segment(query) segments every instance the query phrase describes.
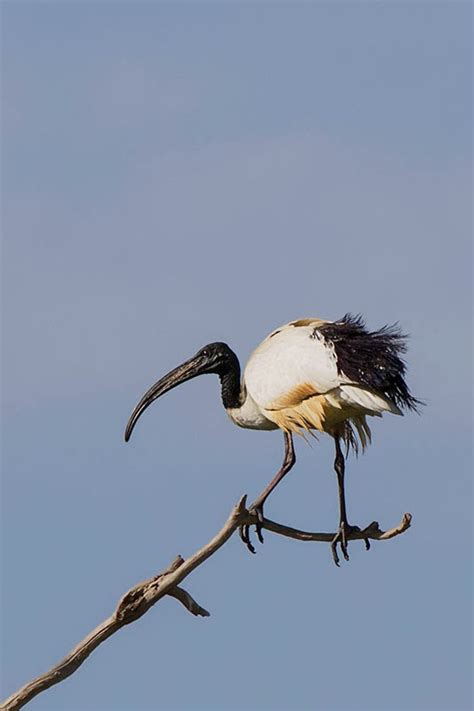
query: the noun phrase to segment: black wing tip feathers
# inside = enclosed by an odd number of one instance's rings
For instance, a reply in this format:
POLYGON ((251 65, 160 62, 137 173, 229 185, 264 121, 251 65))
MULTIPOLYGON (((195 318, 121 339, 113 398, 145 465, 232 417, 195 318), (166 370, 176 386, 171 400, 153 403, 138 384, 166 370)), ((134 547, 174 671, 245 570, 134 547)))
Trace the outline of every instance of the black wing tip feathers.
POLYGON ((363 315, 348 312, 336 322, 329 323, 318 329, 333 343, 337 355, 338 370, 354 381, 381 393, 401 409, 407 409, 420 413, 420 408, 426 404, 412 395, 405 380, 406 366, 401 355, 407 352, 407 341, 410 336, 402 331, 398 322, 384 326, 375 331, 368 331, 363 315))
POLYGON ((363 315, 359 313, 355 314, 349 313, 351 312, 347 312, 339 319, 334 323, 339 324, 350 325, 358 328, 365 329, 366 325, 363 315))
POLYGON ((365 320, 362 314, 354 314, 347 312, 342 318, 337 320, 334 324, 340 325, 360 334, 377 337, 386 337, 398 342, 398 349, 402 352, 406 352, 406 342, 409 338, 409 334, 403 332, 398 321, 391 324, 386 324, 374 332, 368 331, 365 320))

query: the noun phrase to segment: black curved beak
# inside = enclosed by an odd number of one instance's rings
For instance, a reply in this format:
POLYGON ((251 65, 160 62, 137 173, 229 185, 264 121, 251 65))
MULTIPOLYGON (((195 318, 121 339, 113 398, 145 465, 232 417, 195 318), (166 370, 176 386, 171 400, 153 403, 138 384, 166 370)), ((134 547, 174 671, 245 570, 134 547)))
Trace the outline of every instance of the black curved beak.
POLYGON ((126 442, 128 442, 136 423, 141 415, 148 407, 154 401, 167 392, 181 384, 199 375, 209 372, 208 367, 209 364, 200 356, 192 356, 194 357, 180 365, 171 371, 154 384, 143 396, 133 411, 127 424, 124 436, 126 442))

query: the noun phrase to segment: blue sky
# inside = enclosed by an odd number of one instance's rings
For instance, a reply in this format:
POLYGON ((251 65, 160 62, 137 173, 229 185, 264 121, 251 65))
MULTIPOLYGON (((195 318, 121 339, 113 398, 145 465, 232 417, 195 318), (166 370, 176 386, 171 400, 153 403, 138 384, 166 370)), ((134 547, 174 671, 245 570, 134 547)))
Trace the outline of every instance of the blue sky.
MULTIPOLYGON (((146 413, 128 446, 122 440, 124 425, 139 396, 157 378, 209 341, 224 340, 244 359, 274 326, 305 315, 334 319, 349 311, 364 313, 371 328, 398 320, 411 335, 408 378, 414 392, 428 403, 422 414, 373 422, 374 447, 347 468, 348 512, 353 523, 395 525, 405 510, 414 513, 413 526, 404 536, 366 551, 352 543, 350 562, 336 569, 325 544, 307 545, 269 536, 252 558, 236 538, 187 580, 187 587, 213 616, 195 620, 169 599, 106 643, 70 679, 32 701, 29 708, 49 711, 467 711, 471 708, 472 616, 471 353, 471 4, 466 2, 161 3, 155 2, 3 2, 3 367, 3 620, 4 632, 3 687, 5 695, 58 660, 113 609, 123 591, 166 566, 176 554, 189 555, 213 535, 243 492, 254 498, 271 478, 283 455, 280 434, 238 430, 221 409, 217 380, 201 377, 168 395, 146 413)), ((337 520, 337 492, 331 440, 323 437, 310 447, 298 441, 296 468, 267 503, 268 516, 306 529, 333 530, 337 520)))

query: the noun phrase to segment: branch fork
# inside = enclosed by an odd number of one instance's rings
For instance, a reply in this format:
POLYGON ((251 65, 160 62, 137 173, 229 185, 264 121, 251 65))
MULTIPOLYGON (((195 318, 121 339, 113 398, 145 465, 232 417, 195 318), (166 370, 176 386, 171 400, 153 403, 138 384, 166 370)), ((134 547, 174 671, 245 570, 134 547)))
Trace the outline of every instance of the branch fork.
MULTIPOLYGON (((160 585, 165 581, 166 576, 172 574, 185 562, 183 558, 178 555, 166 570, 156 575, 150 579, 139 583, 126 593, 119 601, 115 614, 116 621, 122 625, 129 624, 143 615, 164 594, 160 589, 160 585)), ((193 615, 207 617, 211 614, 198 604, 190 594, 181 587, 177 586, 168 590, 166 594, 176 599, 183 604, 186 609, 193 615)))

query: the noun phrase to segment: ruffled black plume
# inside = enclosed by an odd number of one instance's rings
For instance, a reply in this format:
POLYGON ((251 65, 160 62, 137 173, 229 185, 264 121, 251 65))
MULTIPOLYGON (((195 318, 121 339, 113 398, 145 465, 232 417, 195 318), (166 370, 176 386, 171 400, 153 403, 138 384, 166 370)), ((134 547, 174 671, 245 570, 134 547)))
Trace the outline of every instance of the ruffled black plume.
POLYGON ((424 403, 411 395, 405 379, 406 367, 400 355, 406 352, 406 343, 408 336, 402 332, 397 324, 383 327, 376 331, 368 331, 361 315, 352 315, 348 313, 337 321, 317 328, 320 334, 334 345, 337 361, 338 372, 344 374, 351 383, 363 385, 372 390, 382 394, 390 401, 399 407, 417 411, 424 403))

